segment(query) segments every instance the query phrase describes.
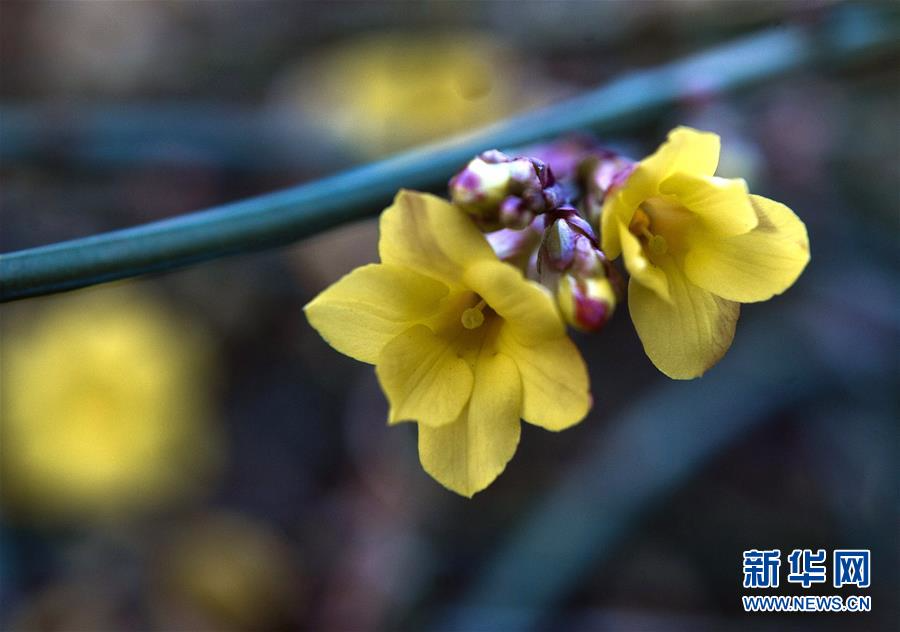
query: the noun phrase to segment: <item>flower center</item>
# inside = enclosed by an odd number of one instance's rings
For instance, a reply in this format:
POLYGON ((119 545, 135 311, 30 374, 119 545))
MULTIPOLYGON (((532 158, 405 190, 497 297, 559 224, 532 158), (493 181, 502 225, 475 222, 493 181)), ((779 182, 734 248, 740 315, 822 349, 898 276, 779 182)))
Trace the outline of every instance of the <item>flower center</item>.
POLYGON ((644 201, 635 212, 628 230, 639 239, 649 255, 661 256, 669 253, 674 254, 683 254, 686 249, 686 240, 687 234, 694 220, 693 215, 676 201, 662 197, 655 197, 644 201))
POLYGON ((484 315, 482 310, 485 308, 486 304, 485 300, 481 299, 474 307, 470 307, 463 311, 461 318, 462 325, 467 329, 475 329, 481 326, 484 322, 484 315))

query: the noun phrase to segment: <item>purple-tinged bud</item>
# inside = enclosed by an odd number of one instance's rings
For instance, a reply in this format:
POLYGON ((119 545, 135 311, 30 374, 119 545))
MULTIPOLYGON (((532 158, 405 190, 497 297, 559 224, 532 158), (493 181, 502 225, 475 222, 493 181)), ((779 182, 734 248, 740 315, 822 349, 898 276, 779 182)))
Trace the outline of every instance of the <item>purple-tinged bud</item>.
POLYGON ((582 217, 575 208, 567 205, 556 210, 553 215, 569 223, 572 228, 589 238, 595 242, 597 241, 595 233, 589 222, 582 217))
POLYGON ((563 207, 543 216, 549 223, 545 231, 538 256, 538 272, 542 283, 551 288, 556 288, 557 302, 567 323, 580 330, 589 332, 598 331, 612 316, 616 303, 615 271, 599 248, 595 234, 589 223, 572 207, 563 207))
POLYGON ((616 302, 616 295, 613 287, 608 278, 604 277, 594 278, 577 278, 573 275, 567 274, 560 279, 557 292, 557 300, 563 316, 567 323, 579 330, 587 332, 597 332, 610 320, 615 310, 616 302))
POLYGON ((576 240, 584 236, 573 230, 569 223, 557 218, 546 231, 542 243, 540 263, 542 267, 548 266, 559 272, 563 272, 571 266, 575 256, 576 240))
POLYGON ((566 197, 562 186, 554 182, 543 189, 543 205, 548 210, 554 209, 559 207, 565 203, 566 197))
POLYGON ((616 186, 620 185, 634 167, 635 163, 621 155, 600 145, 596 139, 589 135, 572 135, 550 143, 535 144, 524 148, 523 152, 532 157, 532 161, 540 161, 552 166, 557 181, 562 185, 576 187, 579 199, 584 194, 592 194, 601 204, 605 195, 616 186))
POLYGON ((605 276, 607 267, 606 262, 606 258, 593 242, 584 236, 579 236, 575 244, 575 251, 571 267, 570 268, 571 272, 580 278, 605 276))
POLYGON ((547 188, 556 184, 556 179, 550 167, 544 162, 535 158, 531 158, 534 169, 542 188, 547 188))
POLYGON ((450 192, 452 201, 465 210, 473 212, 499 203, 505 197, 510 180, 510 170, 506 163, 495 162, 492 155, 487 157, 493 160, 486 160, 483 154, 468 163, 466 167, 452 178, 449 183, 450 192))
POLYGON ((525 270, 531 267, 534 256, 542 239, 545 225, 542 216, 538 216, 529 226, 522 230, 504 229, 488 233, 485 236, 499 259, 508 262, 520 269, 525 270))
POLYGON ((450 200, 473 218, 482 230, 491 231, 503 228, 526 228, 536 216, 557 207, 564 198, 549 167, 542 162, 523 157, 512 158, 496 150, 489 150, 470 161, 467 166, 449 181, 450 200))
POLYGON ((544 279, 551 283, 552 272, 565 272, 570 270, 579 275, 595 275, 604 273, 605 259, 598 248, 595 234, 590 225, 571 207, 563 207, 545 215, 549 219, 554 218, 545 232, 538 258, 538 269, 544 279))
POLYGON ((514 196, 509 196, 500 204, 499 213, 499 219, 501 224, 509 229, 519 230, 523 229, 530 225, 536 216, 528 207, 522 199, 514 196))
POLYGON ((624 185, 637 166, 637 163, 632 162, 613 174, 606 190, 606 196, 614 192, 623 185, 624 185))
POLYGON ((596 156, 590 169, 590 179, 587 185, 591 191, 602 198, 617 187, 621 186, 637 165, 633 161, 613 152, 604 150, 596 156))
POLYGON ((582 163, 600 149, 596 139, 590 135, 583 134, 569 136, 547 143, 542 143, 528 146, 523 149, 523 153, 552 166, 554 174, 557 180, 566 181, 574 181, 578 176, 582 163))
POLYGON ((496 149, 486 150, 477 157, 490 164, 499 164, 508 162, 511 160, 508 155, 496 149))
POLYGON ((591 163, 586 169, 584 206, 591 222, 598 223, 605 198, 623 185, 636 167, 636 163, 620 155, 604 150, 591 159, 591 163))

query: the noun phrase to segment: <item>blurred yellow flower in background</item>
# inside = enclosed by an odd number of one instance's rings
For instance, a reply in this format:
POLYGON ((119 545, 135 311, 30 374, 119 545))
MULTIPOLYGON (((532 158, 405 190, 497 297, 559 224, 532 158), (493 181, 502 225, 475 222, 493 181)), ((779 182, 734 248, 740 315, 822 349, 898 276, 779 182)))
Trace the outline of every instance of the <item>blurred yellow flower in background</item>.
POLYGON ((219 458, 219 437, 210 423, 211 356, 206 337, 169 314, 155 299, 132 288, 122 286, 73 294, 12 308, 19 311, 8 312, 0 346, 0 440, 2 447, 0 498, 11 513, 43 521, 64 520, 101 521, 151 509, 199 488, 212 475, 219 458))
POLYGON ((158 591, 156 619, 160 630, 244 630, 282 629, 291 612, 297 610, 306 597, 306 588, 289 542, 266 524, 237 514, 211 513, 175 526, 154 558, 155 587, 158 591))
POLYGON ((329 49, 289 73, 276 90, 276 100, 291 107, 299 107, 314 120, 366 156, 379 155, 462 131, 468 131, 547 98, 546 84, 535 70, 526 74, 525 62, 493 36, 471 32, 443 33, 384 33, 357 38, 329 49))
POLYGON ((667 376, 684 380, 699 376, 718 361, 730 347, 740 311, 740 304, 767 300, 792 286, 810 259, 806 226, 787 206, 749 192, 745 180, 715 177, 721 143, 718 135, 681 126, 670 133, 667 141, 652 155, 638 163, 626 181, 605 199, 601 219, 602 249, 612 259, 622 255, 630 276, 628 300, 632 320, 649 358, 667 376))

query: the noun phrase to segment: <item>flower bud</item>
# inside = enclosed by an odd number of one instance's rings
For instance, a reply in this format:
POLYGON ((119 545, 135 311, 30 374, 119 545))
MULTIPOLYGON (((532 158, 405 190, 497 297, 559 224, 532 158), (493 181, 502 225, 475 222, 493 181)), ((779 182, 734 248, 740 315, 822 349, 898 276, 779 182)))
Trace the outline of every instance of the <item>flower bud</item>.
POLYGON ((601 197, 621 186, 633 170, 636 165, 633 161, 611 151, 605 150, 596 155, 590 169, 590 177, 587 187, 601 197))
POLYGON ((548 143, 541 143, 524 147, 523 153, 552 166, 554 175, 558 181, 569 181, 574 182, 579 176, 579 172, 584 161, 593 156, 600 148, 595 138, 587 134, 573 134, 548 143))
POLYGON ((548 265, 558 271, 562 272, 570 267, 574 259, 576 242, 577 238, 582 236, 572 228, 570 224, 563 220, 555 220, 545 233, 541 251, 542 255, 541 266, 548 265))
POLYGON ((549 224, 544 234, 538 256, 538 270, 541 282, 551 288, 555 287, 558 304, 566 322, 581 331, 594 332, 602 328, 612 315, 616 302, 615 272, 598 246, 595 234, 589 223, 572 207, 564 207, 545 214, 544 218, 549 224))
POLYGON ((500 260, 509 263, 522 270, 527 270, 531 266, 534 255, 541 241, 543 233, 543 225, 539 218, 524 230, 504 229, 488 233, 485 235, 492 248, 500 260))
POLYGON ((509 196, 500 204, 499 211, 499 219, 501 226, 515 230, 525 229, 535 218, 535 213, 530 210, 524 200, 513 196, 509 196))
POLYGON ((558 272, 573 271, 579 275, 588 275, 602 274, 605 259, 598 249, 595 234, 590 225, 571 207, 564 207, 554 211, 545 217, 555 217, 545 232, 538 258, 539 271, 543 272, 544 268, 558 272))
POLYGON ((449 187, 451 201, 471 216, 483 231, 491 231, 503 228, 522 229, 529 225, 535 216, 557 207, 562 201, 563 196, 549 167, 540 161, 524 157, 512 158, 496 150, 489 150, 470 161, 467 166, 450 180, 449 187))
POLYGON ((575 246, 575 254, 570 271, 578 277, 595 277, 606 276, 606 259, 604 255, 591 240, 581 234, 576 241, 575 246))
POLYGON ((616 301, 616 295, 610 280, 606 277, 599 277, 579 278, 570 274, 566 274, 560 279, 557 291, 557 300, 563 316, 567 323, 579 330, 587 332, 595 332, 600 330, 610 319, 615 309, 616 301))
POLYGON ((599 222, 603 204, 606 196, 613 192, 625 182, 634 170, 636 163, 620 155, 608 150, 600 150, 590 160, 585 169, 586 176, 584 184, 585 188, 584 206, 586 210, 590 221, 595 223, 599 222))

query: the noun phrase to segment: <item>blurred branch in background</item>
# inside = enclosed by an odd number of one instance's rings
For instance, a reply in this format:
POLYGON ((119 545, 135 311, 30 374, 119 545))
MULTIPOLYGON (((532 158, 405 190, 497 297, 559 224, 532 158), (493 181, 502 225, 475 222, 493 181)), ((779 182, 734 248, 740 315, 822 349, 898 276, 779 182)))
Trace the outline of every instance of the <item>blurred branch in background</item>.
MULTIPOLYGON (((592 129, 599 132, 620 131, 699 89, 718 91, 739 89, 815 63, 843 64, 898 44, 895 11, 840 6, 841 17, 815 27, 776 28, 655 69, 636 72, 586 94, 540 110, 502 121, 481 131, 405 153, 308 184, 172 219, 56 244, 0 255, 0 300, 5 301, 77 288, 147 273, 168 270, 219 257, 283 245, 379 211, 400 187, 437 190, 464 161, 486 148, 521 145, 581 129, 592 129)), ((21 148, 30 132, 4 127, 0 131, 3 138, 11 134, 21 148)), ((198 122, 196 129, 215 135, 218 125, 198 122)), ((27 126, 29 117, 20 114, 10 120, 27 126)), ((253 133, 254 123, 245 127, 253 133)), ((87 116, 86 121, 103 119, 87 116)))
POLYGON ((214 162, 229 168, 250 171, 266 170, 315 163, 318 169, 335 169, 345 165, 349 159, 328 142, 319 127, 299 117, 289 118, 285 113, 203 102, 166 102, 147 105, 59 105, 36 103, 0 105, 0 162, 26 161, 49 157, 54 160, 107 168, 119 168, 134 164, 163 163, 181 165, 214 162))

